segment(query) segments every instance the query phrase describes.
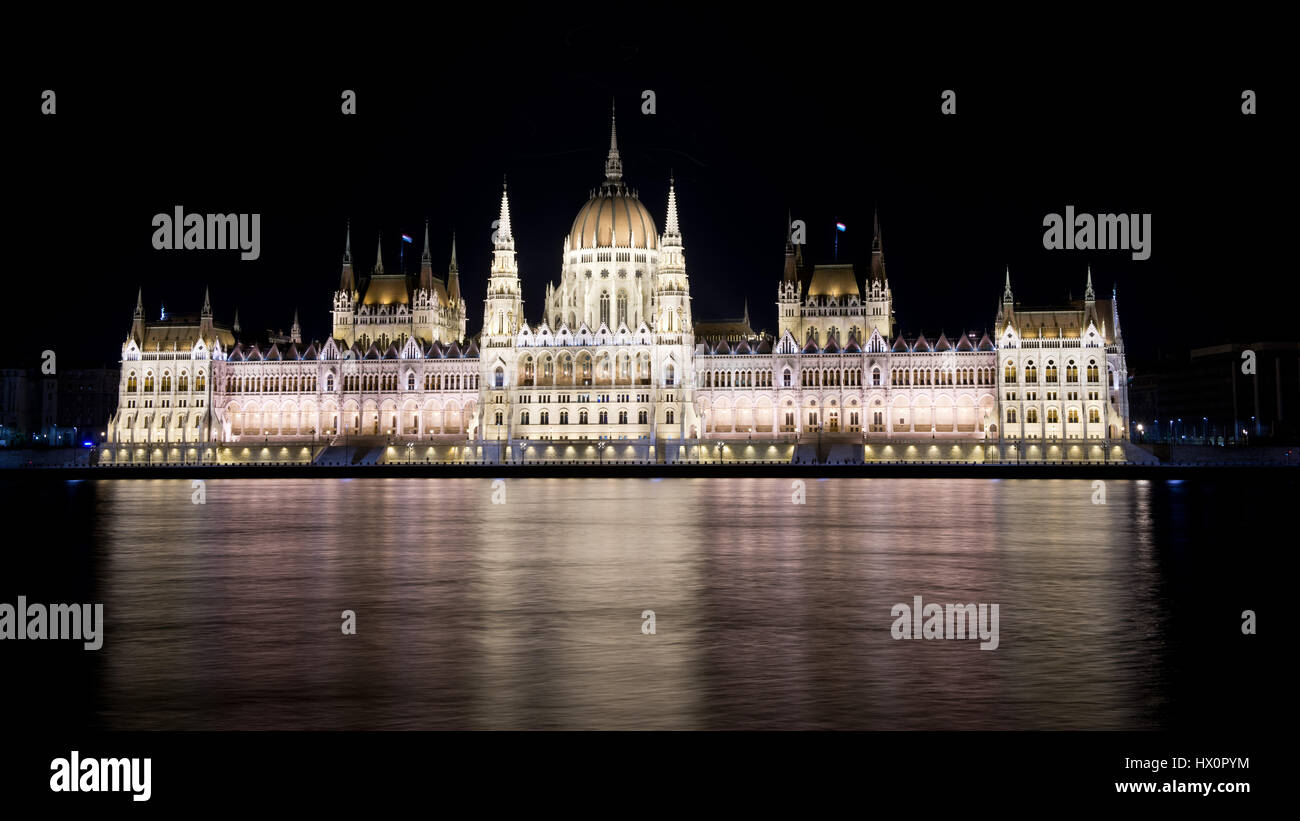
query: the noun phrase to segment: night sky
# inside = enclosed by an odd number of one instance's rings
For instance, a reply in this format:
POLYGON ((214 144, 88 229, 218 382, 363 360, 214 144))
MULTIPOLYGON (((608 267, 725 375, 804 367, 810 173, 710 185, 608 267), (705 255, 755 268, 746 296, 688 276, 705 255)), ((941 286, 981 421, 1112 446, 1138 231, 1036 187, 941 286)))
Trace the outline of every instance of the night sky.
POLYGON ((810 37, 720 40, 679 20, 673 38, 659 30, 611 35, 602 27, 477 29, 410 47, 361 55, 348 50, 217 60, 183 49, 107 62, 33 61, 11 76, 12 204, 19 231, 9 293, 22 307, 2 360, 7 367, 36 365, 41 350, 56 348, 63 366, 113 364, 130 323, 138 285, 143 286, 147 312, 197 312, 207 283, 218 320, 228 322, 237 306, 246 337, 289 327, 297 307, 307 337, 326 337, 349 217, 357 271, 369 273, 381 231, 385 266, 397 268, 400 233, 412 234, 405 269, 417 272, 424 222, 429 219, 436 273, 444 274, 454 231, 471 335, 478 331, 503 174, 507 176, 528 321, 537 323, 546 283, 559 279, 561 245, 574 216, 603 177, 611 97, 616 103, 625 177, 663 228, 668 177, 675 173, 696 320, 739 316, 747 299, 754 327, 774 331, 787 210, 809 225, 808 261, 831 262, 834 222, 845 222, 838 256, 868 270, 873 209, 878 207, 897 322, 905 334, 991 330, 1008 264, 1017 299, 1031 306, 1081 296, 1088 264, 1100 298, 1116 283, 1130 361, 1230 340, 1295 339, 1296 281, 1274 252, 1285 232, 1274 203, 1282 150, 1276 80, 1257 61, 1207 66, 1193 51, 1140 62, 1115 44, 1093 43, 1073 60, 1057 60, 1049 43, 1020 56, 993 42, 937 57, 924 51, 810 37), (179 204, 189 212, 262 213, 262 258, 244 263, 234 251, 155 251, 150 218, 179 204), (1126 251, 1045 251, 1042 218, 1071 204, 1080 212, 1152 213, 1152 258, 1135 262, 1126 251), (1240 114, 1242 88, 1259 93, 1259 115, 1240 114), (40 91, 55 88, 59 113, 40 116, 40 91), (358 92, 358 116, 340 115, 340 92, 358 92), (941 91, 957 91, 957 116, 939 114, 941 91), (640 113, 643 89, 656 92, 657 113, 640 113))

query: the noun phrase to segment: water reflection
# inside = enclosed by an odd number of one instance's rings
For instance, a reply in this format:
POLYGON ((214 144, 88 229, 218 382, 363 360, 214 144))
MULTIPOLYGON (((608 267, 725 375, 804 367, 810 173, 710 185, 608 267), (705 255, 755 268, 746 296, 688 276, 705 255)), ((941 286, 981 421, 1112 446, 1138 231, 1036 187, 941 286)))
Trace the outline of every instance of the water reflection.
POLYGON ((504 484, 505 504, 494 504, 491 479, 209 480, 204 505, 193 505, 188 482, 95 482, 98 585, 111 620, 96 707, 99 720, 109 728, 1136 728, 1160 726, 1166 679, 1163 586, 1153 553, 1151 484, 1109 481, 1106 505, 1093 504, 1090 482, 848 479, 806 483, 806 504, 793 504, 790 479, 517 479, 504 484), (928 602, 999 603, 1000 649, 981 652, 976 641, 895 641, 890 608, 917 595, 928 602), (358 634, 342 635, 340 613, 355 610, 358 634), (641 613, 656 613, 656 635, 643 635, 641 613))

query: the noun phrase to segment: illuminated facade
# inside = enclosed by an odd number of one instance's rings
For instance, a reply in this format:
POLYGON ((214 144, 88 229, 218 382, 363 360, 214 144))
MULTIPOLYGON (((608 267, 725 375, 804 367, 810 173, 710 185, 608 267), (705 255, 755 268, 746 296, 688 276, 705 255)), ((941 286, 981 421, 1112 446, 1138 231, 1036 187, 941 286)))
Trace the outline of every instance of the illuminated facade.
POLYGON ((290 333, 255 345, 237 341, 239 327, 214 324, 206 293, 201 315, 146 321, 139 296, 130 334, 123 343, 119 403, 102 456, 110 461, 209 460, 259 444, 318 458, 339 442, 405 444, 409 455, 423 457, 436 445, 459 458, 522 459, 589 455, 593 447, 616 458, 691 458, 730 442, 839 442, 888 458, 895 448, 949 442, 976 458, 1002 458, 1027 445, 1070 449, 1079 458, 1101 458, 1095 450, 1127 438, 1127 377, 1116 300, 1096 300, 1089 271, 1084 299, 1048 309, 1019 306, 1012 296, 1009 271, 990 339, 989 334, 906 338, 896 327, 878 222, 865 283, 849 265, 803 267, 801 250, 787 238, 775 336, 752 331, 748 316, 729 322, 694 321, 676 188, 670 180, 663 232, 624 177, 613 123, 603 182, 579 211, 563 244, 560 279, 547 285, 535 325, 526 321, 508 195, 503 189, 480 335, 468 339, 453 237, 447 278, 434 276, 427 227, 420 274, 414 278, 384 272, 381 256, 363 286, 353 271, 349 230, 333 310, 331 339, 303 344, 296 314, 290 333))

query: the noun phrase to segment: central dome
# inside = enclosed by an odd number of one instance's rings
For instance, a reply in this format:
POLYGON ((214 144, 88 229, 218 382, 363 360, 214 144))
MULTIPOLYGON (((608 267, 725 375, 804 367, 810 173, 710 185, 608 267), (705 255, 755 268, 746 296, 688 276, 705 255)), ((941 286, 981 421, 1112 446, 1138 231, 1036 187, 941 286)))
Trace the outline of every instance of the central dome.
POLYGON ((582 208, 575 217, 569 238, 568 248, 572 251, 614 246, 657 251, 657 233, 655 223, 648 211, 636 196, 621 186, 603 186, 582 208))

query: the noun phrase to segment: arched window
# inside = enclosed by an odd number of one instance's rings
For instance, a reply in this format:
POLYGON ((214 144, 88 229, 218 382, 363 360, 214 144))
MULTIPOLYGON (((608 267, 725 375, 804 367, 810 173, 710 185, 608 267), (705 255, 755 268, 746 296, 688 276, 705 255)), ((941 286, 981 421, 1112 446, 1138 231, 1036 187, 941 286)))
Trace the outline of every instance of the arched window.
POLYGON ((579 414, 579 424, 585 425, 588 424, 588 410, 582 409, 579 414))
POLYGON ((169 392, 171 389, 171 375, 169 371, 164 373, 162 377, 161 388, 162 392, 169 392))
POLYGON ((528 425, 530 422, 530 416, 529 411, 525 410, 520 413, 520 425, 528 425))
POLYGON ((648 416, 647 411, 643 410, 638 411, 638 424, 642 425, 646 425, 648 422, 648 416))
POLYGON ((674 367, 672 363, 668 363, 665 368, 665 386, 670 387, 674 385, 675 371, 674 367))
POLYGON ((1100 423, 1100 416, 1099 412, 1097 408, 1089 408, 1089 424, 1096 424, 1100 423))
POLYGON ((539 415, 540 417, 540 422, 543 426, 549 424, 549 411, 545 410, 542 410, 539 415))
POLYGON ((182 371, 178 377, 178 390, 182 392, 188 391, 188 372, 182 371))
POLYGON ((502 388, 504 385, 504 370, 499 366, 495 369, 494 376, 494 383, 496 388, 502 388))
POLYGON ((326 382, 326 386, 325 390, 328 392, 332 392, 334 389, 334 374, 327 374, 326 382))
POLYGON ((617 307, 617 316, 619 324, 627 324, 628 318, 628 299, 626 291, 620 291, 618 296, 617 307))
POLYGON ((1059 415, 1056 408, 1049 408, 1047 411, 1047 422, 1052 424, 1059 423, 1059 415))
POLYGON ((1028 383, 1032 383, 1037 381, 1037 368, 1032 360, 1027 362, 1025 368, 1025 381, 1028 383))
POLYGON ((151 372, 146 372, 144 380, 144 392, 152 392, 154 389, 154 382, 153 373, 151 372))
POLYGON ((1095 383, 1099 381, 1099 374, 1097 364, 1095 360, 1090 360, 1087 369, 1087 380, 1091 383, 1095 383))
POLYGON ((1068 410, 1067 417, 1068 422, 1073 424, 1079 422, 1079 414, 1077 408, 1072 408, 1068 410))
POLYGON ((1078 383, 1078 369, 1076 363, 1071 359, 1067 364, 1067 382, 1072 383, 1078 383))
POLYGON ((135 372, 131 371, 128 375, 127 380, 127 392, 137 392, 137 378, 135 372))
POLYGON ((1058 380, 1057 367, 1054 361, 1049 361, 1047 364, 1045 376, 1046 376, 1046 382, 1051 383, 1056 383, 1058 380))
POLYGON ((666 424, 674 424, 675 415, 673 409, 669 409, 666 413, 666 424))
POLYGON ((503 412, 498 410, 495 414, 495 423, 498 427, 503 424, 503 412))
POLYGON ((620 410, 618 418, 618 424, 622 425, 627 424, 628 419, 628 415, 626 410, 620 410))
POLYGON ((415 391, 416 381, 415 374, 411 371, 408 375, 407 386, 407 390, 415 391))
POLYGON ((1028 408, 1026 414, 1026 419, 1027 423, 1035 423, 1038 421, 1037 408, 1028 408))
POLYGON ((872 382, 873 386, 880 386, 881 382, 881 373, 879 369, 873 368, 872 375, 872 382))
POLYGON ((1009 423, 1015 423, 1017 420, 1017 412, 1015 408, 1007 408, 1006 421, 1009 423))
POLYGON ((599 424, 608 424, 608 412, 605 410, 601 410, 599 413, 599 424))
POLYGON ((610 325, 610 299, 608 291, 602 291, 600 298, 600 322, 610 325))

